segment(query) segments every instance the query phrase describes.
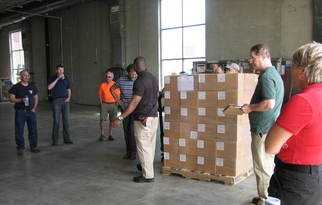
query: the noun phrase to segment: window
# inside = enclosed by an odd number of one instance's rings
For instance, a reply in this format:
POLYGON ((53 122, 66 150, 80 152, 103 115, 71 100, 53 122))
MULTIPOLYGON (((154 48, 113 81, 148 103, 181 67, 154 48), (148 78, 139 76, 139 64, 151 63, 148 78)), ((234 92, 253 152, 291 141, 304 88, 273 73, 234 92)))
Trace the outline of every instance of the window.
POLYGON ((161 36, 160 43, 160 57, 161 65, 160 72, 161 81, 163 81, 164 76, 174 73, 178 74, 183 71, 190 73, 193 66, 194 61, 205 61, 205 0, 160 0, 161 4, 160 9, 161 18, 160 35, 161 36))
POLYGON ((22 36, 21 31, 19 31, 9 32, 10 57, 11 69, 11 80, 13 84, 16 84, 19 80, 19 72, 25 68, 24 55, 24 53, 22 45, 22 36))

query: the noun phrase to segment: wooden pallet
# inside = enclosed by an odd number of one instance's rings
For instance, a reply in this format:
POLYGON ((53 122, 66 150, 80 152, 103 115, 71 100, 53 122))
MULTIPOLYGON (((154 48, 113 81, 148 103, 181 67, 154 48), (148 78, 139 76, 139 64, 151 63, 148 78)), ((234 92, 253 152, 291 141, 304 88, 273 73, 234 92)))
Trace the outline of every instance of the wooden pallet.
POLYGON ((185 169, 179 169, 168 167, 162 167, 162 174, 168 176, 173 175, 180 176, 184 178, 193 179, 203 181, 215 182, 220 183, 227 185, 234 185, 242 181, 248 177, 253 174, 253 170, 250 170, 245 173, 235 177, 231 176, 216 175, 197 171, 193 171, 185 169))

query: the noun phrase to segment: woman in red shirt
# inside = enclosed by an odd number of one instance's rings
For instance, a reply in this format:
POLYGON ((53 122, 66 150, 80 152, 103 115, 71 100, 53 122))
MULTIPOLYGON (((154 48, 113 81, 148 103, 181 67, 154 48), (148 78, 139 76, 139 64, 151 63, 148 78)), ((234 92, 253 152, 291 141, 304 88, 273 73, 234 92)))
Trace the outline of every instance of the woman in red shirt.
POLYGON ((275 171, 270 181, 270 185, 268 190, 269 195, 280 199, 282 205, 322 205, 322 103, 322 44, 316 43, 311 43, 302 46, 296 50, 293 55, 291 72, 293 89, 294 87, 302 91, 298 94, 293 96, 285 106, 275 125, 271 129, 265 141, 266 152, 272 154, 276 154, 275 161, 275 171))

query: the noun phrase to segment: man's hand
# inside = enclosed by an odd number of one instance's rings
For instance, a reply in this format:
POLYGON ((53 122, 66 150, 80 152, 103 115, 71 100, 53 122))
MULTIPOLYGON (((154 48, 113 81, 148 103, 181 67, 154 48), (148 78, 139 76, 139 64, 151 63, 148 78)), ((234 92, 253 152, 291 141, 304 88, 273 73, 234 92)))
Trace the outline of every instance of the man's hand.
POLYGON ((65 79, 64 74, 61 75, 57 78, 60 79, 64 79, 64 77, 65 79))
POLYGON ((66 104, 67 103, 70 102, 70 97, 69 97, 65 99, 66 104))
POLYGON ((248 114, 252 112, 252 110, 249 104, 244 104, 241 108, 241 109, 244 114, 248 114))
POLYGON ((114 118, 111 122, 111 126, 114 128, 118 127, 121 123, 121 122, 118 118, 114 118))
POLYGON ((36 108, 32 108, 31 110, 34 114, 36 112, 36 108))

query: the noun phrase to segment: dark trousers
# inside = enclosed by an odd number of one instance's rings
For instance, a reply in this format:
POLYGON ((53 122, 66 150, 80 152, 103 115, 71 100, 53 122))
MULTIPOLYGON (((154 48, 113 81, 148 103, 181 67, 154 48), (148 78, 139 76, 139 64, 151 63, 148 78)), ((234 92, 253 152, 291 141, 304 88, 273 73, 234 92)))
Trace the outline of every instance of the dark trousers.
POLYGON ((127 154, 132 155, 130 156, 135 156, 137 151, 135 138, 134 133, 134 128, 133 119, 132 115, 130 115, 124 119, 123 122, 124 135, 126 144, 126 150, 127 154))
POLYGON ((322 205, 322 166, 318 167, 310 168, 310 167, 306 170, 297 170, 296 166, 294 169, 279 165, 279 162, 275 162, 276 166, 275 171, 270 181, 270 184, 268 190, 270 196, 281 199, 281 205, 322 205))
POLYGON ((63 136, 64 142, 66 142, 71 141, 70 137, 69 124, 69 118, 70 112, 69 103, 64 101, 66 100, 63 98, 56 98, 58 99, 54 99, 52 103, 53 109, 53 122, 52 139, 53 143, 57 143, 58 142, 59 130, 61 116, 62 114, 63 128, 63 136))
POLYGON ((36 113, 29 111, 20 109, 16 109, 15 112, 15 139, 17 147, 17 149, 23 149, 25 148, 24 131, 25 123, 27 123, 28 131, 28 135, 30 147, 32 149, 36 147, 37 147, 38 136, 37 133, 37 126, 36 113))

